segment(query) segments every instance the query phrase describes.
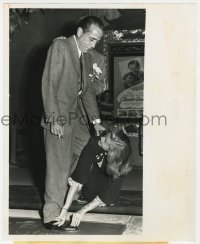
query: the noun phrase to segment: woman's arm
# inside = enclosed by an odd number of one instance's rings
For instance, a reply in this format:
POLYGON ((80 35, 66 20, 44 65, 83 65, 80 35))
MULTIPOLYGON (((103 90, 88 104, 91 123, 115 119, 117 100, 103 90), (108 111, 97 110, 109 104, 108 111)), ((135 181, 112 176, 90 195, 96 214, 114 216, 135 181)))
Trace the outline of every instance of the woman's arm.
POLYGON ((73 214, 71 224, 71 226, 77 226, 81 223, 80 222, 84 215, 86 213, 101 205, 102 204, 101 200, 97 197, 96 198, 91 201, 91 202, 87 204, 82 208, 80 210, 73 214))
POLYGON ((78 189, 78 186, 76 185, 71 185, 69 188, 69 189, 65 203, 63 207, 59 216, 54 219, 56 221, 58 221, 53 225, 58 225, 59 226, 63 225, 66 219, 67 214, 68 210, 71 205, 72 202, 74 198, 74 196, 78 189))

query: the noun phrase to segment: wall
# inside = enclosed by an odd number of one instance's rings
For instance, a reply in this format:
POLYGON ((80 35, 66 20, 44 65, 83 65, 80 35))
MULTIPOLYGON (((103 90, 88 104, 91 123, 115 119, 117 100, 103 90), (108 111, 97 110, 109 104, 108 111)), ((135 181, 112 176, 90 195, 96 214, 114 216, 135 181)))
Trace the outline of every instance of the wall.
POLYGON ((10 107, 17 112, 27 111, 42 112, 40 90, 42 73, 46 57, 47 50, 53 39, 60 35, 69 36, 75 31, 75 22, 82 16, 87 15, 88 10, 72 10, 66 12, 66 10, 57 10, 45 9, 44 13, 40 12, 35 13, 30 19, 28 25, 24 24, 22 26, 22 30, 18 29, 15 34, 13 39, 10 43, 10 107))

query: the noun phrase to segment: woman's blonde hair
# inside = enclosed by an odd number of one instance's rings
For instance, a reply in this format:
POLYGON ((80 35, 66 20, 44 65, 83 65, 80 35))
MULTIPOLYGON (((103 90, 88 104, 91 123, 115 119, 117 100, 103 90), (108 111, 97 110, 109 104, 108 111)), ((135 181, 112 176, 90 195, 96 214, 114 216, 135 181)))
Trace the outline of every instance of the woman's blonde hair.
POLYGON ((132 168, 128 159, 130 154, 131 150, 130 142, 128 137, 122 130, 118 128, 111 129, 113 130, 108 131, 106 136, 110 137, 110 143, 109 147, 110 147, 107 153, 107 159, 108 163, 106 169, 108 174, 113 176, 112 177, 115 179, 123 175, 126 175, 132 168))

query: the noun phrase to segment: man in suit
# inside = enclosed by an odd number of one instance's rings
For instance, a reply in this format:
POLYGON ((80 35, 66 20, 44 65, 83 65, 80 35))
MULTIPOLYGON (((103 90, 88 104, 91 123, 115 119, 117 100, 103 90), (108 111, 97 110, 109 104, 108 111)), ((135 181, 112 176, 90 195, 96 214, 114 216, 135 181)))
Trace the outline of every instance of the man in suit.
POLYGON ((104 61, 102 55, 93 49, 98 41, 103 37, 103 24, 99 18, 92 16, 88 16, 80 21, 78 26, 76 35, 66 38, 56 38, 49 48, 42 79, 42 91, 44 110, 45 114, 41 123, 44 128, 44 138, 47 164, 46 171, 45 194, 45 204, 43 210, 45 228, 53 229, 53 219, 58 216, 63 205, 67 187, 67 180, 72 170, 75 166, 72 167, 73 155, 77 159, 82 149, 86 144, 90 136, 88 122, 93 123, 97 133, 105 128, 100 123, 100 118, 96 100, 94 85, 91 80, 91 75, 93 75, 93 64, 97 64, 100 69, 103 70, 104 61))

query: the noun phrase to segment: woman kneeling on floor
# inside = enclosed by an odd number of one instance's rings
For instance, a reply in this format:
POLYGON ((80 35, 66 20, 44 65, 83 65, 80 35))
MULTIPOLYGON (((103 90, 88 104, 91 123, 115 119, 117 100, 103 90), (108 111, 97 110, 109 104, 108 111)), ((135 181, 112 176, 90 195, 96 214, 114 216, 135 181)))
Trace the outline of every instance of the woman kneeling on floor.
POLYGON ((69 185, 70 185, 66 200, 59 216, 55 220, 54 225, 60 226, 64 224, 66 219, 68 209, 69 209, 76 193, 81 191, 83 196, 88 202, 85 206, 83 206, 80 210, 73 214, 70 226, 74 227, 78 226, 85 213, 99 206, 108 206, 114 203, 118 198, 124 177, 131 169, 128 159, 131 149, 129 139, 121 129, 115 128, 110 131, 105 131, 100 137, 98 136, 91 137, 89 141, 82 151, 76 168, 71 176, 68 180, 69 185))

